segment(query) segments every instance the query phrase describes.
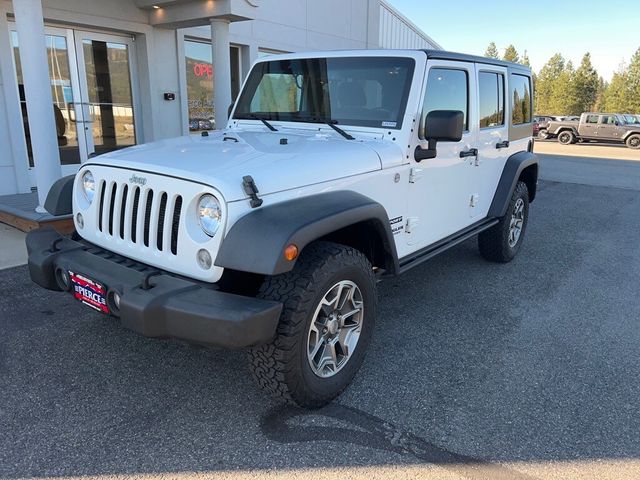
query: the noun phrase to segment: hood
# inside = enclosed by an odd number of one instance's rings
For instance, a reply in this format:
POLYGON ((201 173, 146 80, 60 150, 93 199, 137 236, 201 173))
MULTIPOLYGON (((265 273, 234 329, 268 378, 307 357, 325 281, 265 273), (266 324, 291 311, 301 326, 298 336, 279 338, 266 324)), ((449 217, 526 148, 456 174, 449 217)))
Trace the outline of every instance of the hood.
POLYGON ((374 144, 388 143, 378 139, 346 140, 336 133, 314 131, 282 130, 275 132, 240 130, 213 131, 207 136, 193 135, 158 141, 108 153, 92 159, 88 164, 100 164, 175 176, 210 184, 221 192, 228 202, 248 198, 242 188, 243 176, 252 175, 261 196, 382 169, 382 165, 377 150, 387 152, 390 147, 382 144, 378 150, 374 144))

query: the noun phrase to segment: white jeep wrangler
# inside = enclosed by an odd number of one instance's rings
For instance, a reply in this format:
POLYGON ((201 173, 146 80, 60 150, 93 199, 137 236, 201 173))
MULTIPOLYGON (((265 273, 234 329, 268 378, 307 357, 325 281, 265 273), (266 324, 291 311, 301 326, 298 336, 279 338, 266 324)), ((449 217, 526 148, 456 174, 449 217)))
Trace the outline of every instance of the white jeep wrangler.
POLYGON ((91 308, 119 318, 123 325, 148 337, 174 338, 200 344, 248 348, 251 369, 260 386, 303 407, 318 407, 332 400, 349 384, 361 364, 375 327, 377 281, 398 274, 477 234, 480 253, 490 261, 507 262, 515 257, 524 239, 530 203, 536 195, 538 163, 532 152, 532 94, 530 70, 521 65, 442 51, 391 51, 387 50, 293 54, 270 57, 255 63, 234 106, 227 127, 221 131, 139 145, 93 158, 82 166, 76 176, 59 180, 48 196, 47 207, 53 214, 73 213, 77 233, 69 239, 50 229, 35 230, 27 238, 31 279, 47 289, 69 292, 91 308))

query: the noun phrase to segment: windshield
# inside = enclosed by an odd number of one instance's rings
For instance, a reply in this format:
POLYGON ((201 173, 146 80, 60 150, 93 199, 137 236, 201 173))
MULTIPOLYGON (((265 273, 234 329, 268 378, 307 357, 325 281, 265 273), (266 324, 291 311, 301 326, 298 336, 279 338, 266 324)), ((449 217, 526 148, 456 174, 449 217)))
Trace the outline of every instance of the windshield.
POLYGON ((340 58, 320 58, 266 61, 254 67, 240 96, 234 115, 234 119, 257 119, 308 122, 329 122, 335 124, 384 128, 401 128, 415 63, 412 58, 392 57, 344 57, 340 58))
POLYGON ((627 124, 636 124, 640 123, 640 118, 632 115, 625 115, 624 118, 627 124))

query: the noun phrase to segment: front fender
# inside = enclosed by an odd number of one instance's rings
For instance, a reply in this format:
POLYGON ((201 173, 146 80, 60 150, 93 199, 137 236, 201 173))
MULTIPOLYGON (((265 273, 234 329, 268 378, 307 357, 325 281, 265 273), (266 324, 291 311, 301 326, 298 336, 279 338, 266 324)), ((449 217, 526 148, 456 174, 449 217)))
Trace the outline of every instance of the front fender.
POLYGON ((300 252, 311 242, 346 227, 362 222, 371 222, 381 239, 386 257, 392 259, 393 267, 397 267, 397 254, 387 212, 382 205, 363 195, 350 191, 335 191, 289 200, 254 210, 238 220, 230 229, 223 241, 215 262, 217 266, 240 271, 266 275, 275 275, 287 272, 293 268, 295 261, 288 261, 283 257, 284 248, 290 244, 296 245, 300 252))

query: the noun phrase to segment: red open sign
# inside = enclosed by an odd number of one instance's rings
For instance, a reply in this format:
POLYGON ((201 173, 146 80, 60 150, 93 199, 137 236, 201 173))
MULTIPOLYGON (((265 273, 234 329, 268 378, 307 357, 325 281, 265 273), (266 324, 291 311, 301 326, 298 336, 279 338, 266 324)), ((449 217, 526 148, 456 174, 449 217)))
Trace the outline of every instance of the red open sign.
POLYGON ((212 78, 213 72, 212 64, 202 63, 195 63, 193 67, 194 74, 198 77, 202 77, 206 75, 208 79, 209 78, 212 78))

